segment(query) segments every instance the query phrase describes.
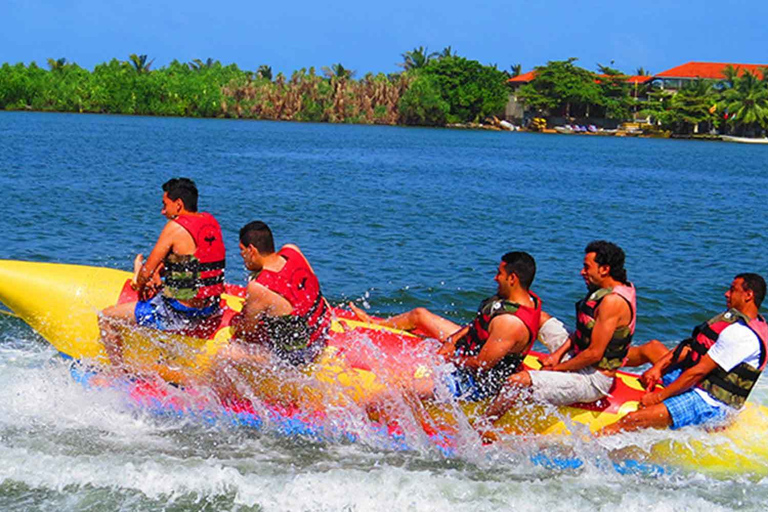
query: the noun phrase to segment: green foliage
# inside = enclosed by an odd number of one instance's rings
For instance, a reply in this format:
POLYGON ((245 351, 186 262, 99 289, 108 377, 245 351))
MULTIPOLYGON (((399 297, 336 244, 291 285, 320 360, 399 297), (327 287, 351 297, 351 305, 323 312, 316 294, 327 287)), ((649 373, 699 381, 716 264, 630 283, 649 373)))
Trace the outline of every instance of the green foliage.
POLYGON ((451 56, 451 46, 447 47, 444 49, 442 54, 433 53, 429 53, 425 47, 420 46, 410 51, 408 51, 402 54, 403 62, 398 65, 406 71, 424 68, 432 60, 439 57, 447 57, 451 56))
POLYGON ((440 126, 445 124, 451 106, 442 99, 439 88, 434 78, 429 75, 423 75, 416 78, 400 100, 399 109, 402 121, 407 125, 440 126))
POLYGON ((602 107, 601 112, 606 118, 611 119, 623 120, 631 118, 631 112, 634 102, 630 95, 631 86, 627 81, 628 76, 615 69, 607 66, 598 65, 601 75, 599 79, 600 98, 596 102, 598 107, 602 107))
POLYGON ((443 101, 449 105, 447 120, 450 123, 478 122, 488 116, 497 115, 503 112, 508 99, 508 90, 506 84, 506 74, 491 66, 485 66, 476 61, 456 56, 449 56, 430 61, 419 73, 431 78, 443 101))
POLYGON ((234 65, 226 66, 211 58, 183 62, 175 61, 164 67, 152 69, 153 61, 145 55, 132 54, 125 60, 114 59, 98 65, 91 72, 63 59, 48 59, 48 70, 34 64, 0 65, 0 109, 28 109, 32 110, 169 116, 254 118, 324 122, 351 122, 385 124, 416 124, 438 126, 450 122, 472 122, 502 112, 507 100, 506 76, 495 68, 456 56, 451 47, 446 47, 440 55, 430 54, 422 47, 407 53, 417 63, 409 72, 389 75, 368 73, 360 81, 354 78, 355 72, 338 63, 324 69, 321 76, 312 68, 295 72, 288 78, 280 72, 273 78, 271 67, 262 64, 255 73, 240 70, 234 65))
POLYGON ((715 105, 718 98, 710 82, 702 80, 697 80, 688 84, 671 97, 667 114, 662 119, 662 125, 666 128, 671 129, 677 133, 694 133, 696 125, 712 125, 716 122, 715 105))
POLYGON ((760 131, 768 128, 768 81, 766 77, 768 70, 764 69, 762 73, 762 79, 750 72, 745 72, 739 77, 732 68, 726 75, 726 87, 722 94, 721 104, 729 115, 727 121, 729 127, 738 133, 753 135, 760 131))
POLYGON ((233 80, 245 81, 245 74, 235 66, 223 66, 217 61, 193 61, 192 66, 174 61, 167 67, 151 71, 146 56, 133 56, 127 61, 112 60, 98 65, 91 72, 63 59, 49 60, 50 71, 43 70, 33 63, 28 66, 4 64, 0 69, 0 109, 29 109, 47 111, 206 117, 221 116, 222 86, 233 80))
POLYGON ((536 77, 529 83, 522 86, 518 92, 518 96, 530 107, 540 112, 547 112, 569 116, 580 116, 589 115, 590 107, 602 105, 602 98, 600 86, 596 82, 596 75, 588 70, 575 66, 576 58, 571 58, 565 61, 551 61, 545 66, 536 67, 536 77))

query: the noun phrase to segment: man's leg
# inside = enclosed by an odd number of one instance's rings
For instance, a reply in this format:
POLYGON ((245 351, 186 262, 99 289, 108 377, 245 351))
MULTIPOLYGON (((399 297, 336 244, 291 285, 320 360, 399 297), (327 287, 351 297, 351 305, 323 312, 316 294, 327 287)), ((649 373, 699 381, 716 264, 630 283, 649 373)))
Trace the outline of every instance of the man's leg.
POLYGON ((364 311, 353 304, 349 302, 349 307, 361 321, 367 322, 407 331, 418 330, 431 337, 442 340, 460 329, 460 326, 449 320, 441 317, 431 312, 425 308, 417 308, 402 314, 383 320, 374 320, 364 311))
POLYGON ((131 302, 109 307, 100 312, 99 319, 99 325, 102 342, 112 364, 117 367, 123 367, 123 353, 122 340, 119 330, 119 326, 133 326, 137 325, 135 316, 136 302, 131 302))
POLYGON ((630 347, 627 357, 627 360, 624 366, 629 367, 637 367, 646 364, 654 364, 668 353, 669 349, 657 340, 652 340, 638 347, 630 347))
POLYGON ((645 428, 655 428, 660 429, 672 426, 672 419, 666 406, 663 402, 649 407, 639 409, 625 416, 615 423, 607 426, 600 430, 597 435, 601 436, 606 435, 612 435, 624 431, 632 431, 645 428))
POLYGON ((488 444, 498 441, 499 437, 493 429, 491 425, 499 419, 517 403, 521 401, 521 395, 532 386, 532 382, 529 372, 525 370, 514 374, 508 378, 504 386, 499 393, 493 400, 473 426, 478 432, 484 444, 488 444))
POLYGON ((522 391, 532 386, 532 381, 528 371, 521 371, 510 376, 497 396, 488 407, 483 414, 483 418, 493 423, 500 418, 518 402, 522 391))

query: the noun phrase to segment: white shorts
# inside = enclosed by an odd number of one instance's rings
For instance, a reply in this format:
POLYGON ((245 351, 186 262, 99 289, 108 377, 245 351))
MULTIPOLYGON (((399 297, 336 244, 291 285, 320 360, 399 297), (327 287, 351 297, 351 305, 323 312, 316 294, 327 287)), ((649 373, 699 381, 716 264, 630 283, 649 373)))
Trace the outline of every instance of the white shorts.
POLYGON ((614 377, 609 377, 593 367, 589 367, 575 372, 529 371, 532 382, 532 392, 534 400, 559 405, 568 405, 579 402, 588 403, 594 402, 605 396, 607 396, 614 382, 614 377))

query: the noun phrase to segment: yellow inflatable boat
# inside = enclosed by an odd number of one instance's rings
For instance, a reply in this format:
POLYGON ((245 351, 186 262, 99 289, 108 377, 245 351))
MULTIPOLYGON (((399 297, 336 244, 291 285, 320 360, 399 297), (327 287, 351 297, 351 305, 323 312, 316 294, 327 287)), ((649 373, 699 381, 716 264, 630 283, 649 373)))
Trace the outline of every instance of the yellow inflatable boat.
MULTIPOLYGON (((397 378, 420 378, 432 372, 429 361, 418 348, 424 341, 411 333, 360 323, 347 311, 336 309, 329 345, 318 361, 304 371, 308 378, 291 384, 280 381, 279 377, 258 379, 253 392, 261 399, 297 408, 308 414, 322 413, 324 407, 349 404, 368 405, 390 392, 397 378)), ((105 307, 135 299, 129 273, 112 269, 74 265, 0 260, 0 301, 46 339, 63 356, 77 360, 109 364, 99 334, 96 314, 105 307)), ((630 450, 631 459, 720 475, 747 474, 768 475, 768 446, 763 440, 768 424, 767 408, 749 404, 732 425, 714 434, 682 442, 668 441, 655 444, 650 450, 630 450)), ((126 362, 140 373, 152 371, 171 383, 191 385, 204 378, 216 353, 228 344, 231 333, 228 320, 242 305, 243 288, 228 285, 222 300, 225 312, 219 325, 204 336, 196 337, 139 329, 124 333, 124 351, 126 362)), ((556 412, 535 407, 509 412, 498 424, 506 435, 568 435, 576 424, 595 431, 636 409, 643 390, 635 374, 621 372, 610 397, 597 403, 562 407, 556 412)), ((426 400, 418 405, 420 421, 425 432, 445 440, 454 435, 459 425, 474 417, 486 404, 482 402, 469 402, 450 407, 436 400, 426 400)), ((525 365, 534 369, 540 367, 537 354, 526 357, 525 365)), ((241 403, 232 405, 238 411, 248 411, 248 406, 241 403)))

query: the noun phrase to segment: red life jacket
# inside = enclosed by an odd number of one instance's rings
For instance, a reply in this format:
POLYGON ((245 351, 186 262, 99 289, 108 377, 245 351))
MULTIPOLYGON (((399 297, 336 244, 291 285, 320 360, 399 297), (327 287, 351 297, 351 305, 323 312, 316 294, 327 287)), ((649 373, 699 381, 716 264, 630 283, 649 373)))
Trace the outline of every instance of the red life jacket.
POLYGON ((195 214, 179 215, 173 220, 187 230, 192 237, 196 246, 195 254, 182 256, 171 253, 167 256, 164 262, 164 293, 167 297, 183 300, 212 298, 220 296, 224 291, 224 274, 226 253, 219 224, 213 216, 205 212, 195 214))
POLYGON ((456 353, 463 356, 474 356, 479 354, 489 337, 489 331, 492 320, 498 316, 505 314, 510 314, 519 318, 525 325, 529 333, 528 343, 524 350, 518 353, 508 354, 492 368, 478 370, 476 374, 477 381, 487 394, 494 394, 509 375, 513 374, 520 368, 525 357, 533 345, 538 335, 542 305, 541 300, 535 293, 528 291, 536 306, 532 307, 524 306, 507 300, 501 299, 495 295, 482 301, 466 335, 456 342, 456 353))
MULTIPOLYGON (((310 346, 317 341, 324 341, 329 331, 332 319, 331 312, 321 292, 318 280, 300 253, 290 248, 283 248, 277 253, 287 261, 279 273, 263 269, 256 278, 257 282, 286 299, 291 305, 293 309, 291 315, 300 318, 306 326, 308 337, 305 345, 310 346)), ((294 343, 291 348, 297 349, 294 343)))
POLYGON ((611 370, 619 368, 623 365, 629 349, 636 326, 636 292, 634 286, 630 283, 626 285, 621 285, 611 288, 604 288, 588 293, 586 297, 576 303, 576 331, 573 339, 574 343, 574 352, 578 353, 586 349, 591 343, 592 330, 595 324, 596 310, 604 298, 613 292, 626 300, 630 307, 631 320, 628 326, 616 329, 611 338, 600 361, 595 365, 598 369, 611 370))
POLYGON ((727 372, 719 367, 707 374, 697 386, 706 391, 714 398, 728 405, 738 408, 743 405, 766 365, 768 350, 768 325, 763 317, 759 316, 751 320, 746 315, 735 309, 731 309, 716 316, 693 329, 692 336, 681 342, 675 349, 673 360, 678 362, 670 370, 678 368, 684 371, 696 365, 714 344, 723 330, 734 323, 740 322, 754 332, 760 342, 759 368, 755 368, 747 363, 741 363, 727 372), (686 357, 678 361, 685 346, 690 348, 686 357))

